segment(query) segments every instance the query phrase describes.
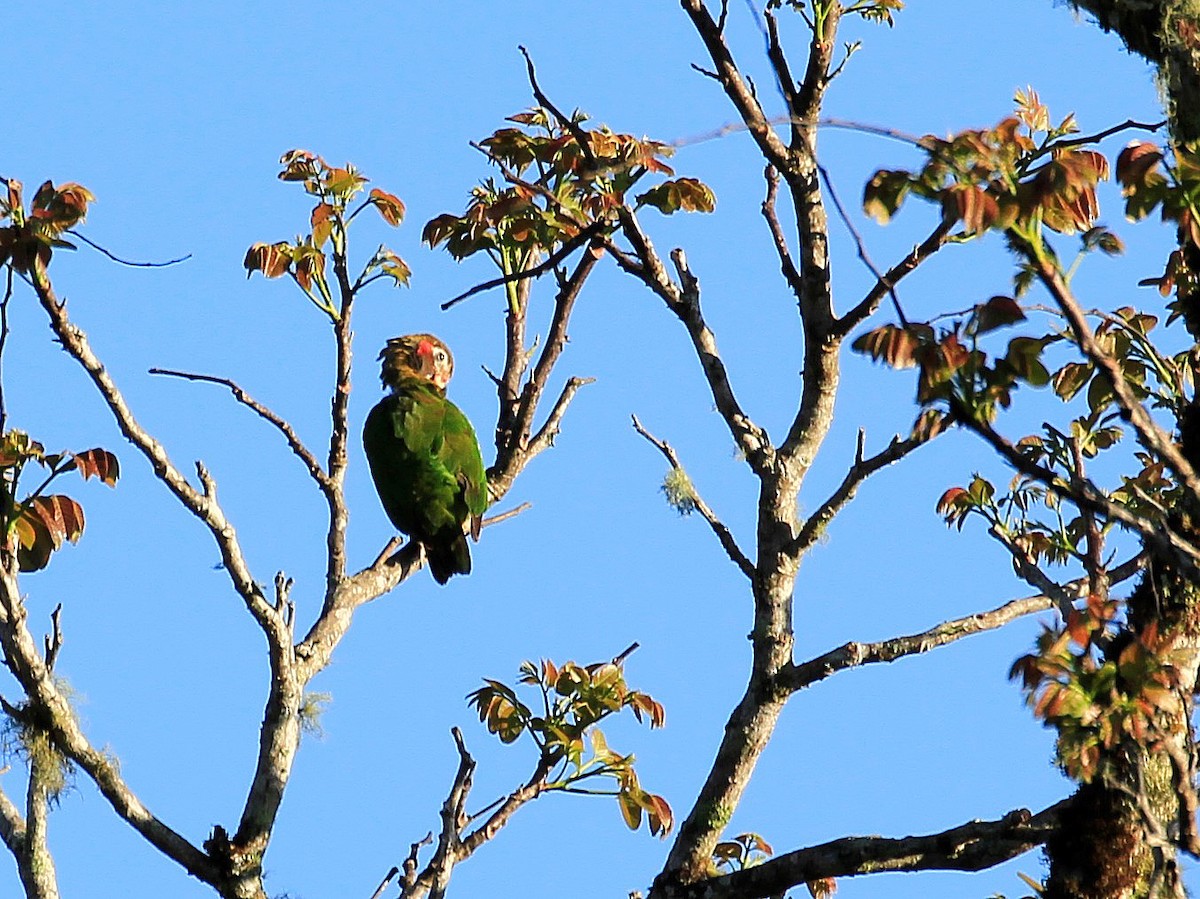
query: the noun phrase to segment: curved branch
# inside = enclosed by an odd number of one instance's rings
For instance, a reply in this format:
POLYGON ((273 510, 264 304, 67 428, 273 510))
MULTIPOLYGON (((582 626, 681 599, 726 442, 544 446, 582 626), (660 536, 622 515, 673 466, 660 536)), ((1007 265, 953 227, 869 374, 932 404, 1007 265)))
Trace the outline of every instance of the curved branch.
POLYGON ((229 389, 236 401, 246 406, 277 429, 285 438, 292 451, 303 463, 322 491, 327 494, 333 489, 333 485, 315 457, 300 440, 292 426, 284 419, 246 393, 238 384, 227 378, 160 368, 149 368, 150 374, 160 375, 220 385, 229 389))
POLYGON ((219 871, 211 858, 151 813, 122 778, 118 764, 106 754, 94 748, 83 733, 75 714, 38 652, 36 643, 26 625, 26 615, 15 574, 0 569, 0 644, 6 665, 40 713, 56 746, 88 775, 118 815, 167 857, 173 859, 192 875, 209 884, 215 884, 219 878, 219 871))

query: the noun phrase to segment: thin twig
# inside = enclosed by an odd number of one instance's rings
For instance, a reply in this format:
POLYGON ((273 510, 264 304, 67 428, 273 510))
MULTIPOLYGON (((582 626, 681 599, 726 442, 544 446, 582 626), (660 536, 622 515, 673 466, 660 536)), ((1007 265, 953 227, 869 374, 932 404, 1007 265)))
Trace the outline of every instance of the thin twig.
POLYGON ((803 293, 803 284, 801 276, 793 261, 789 245, 776 211, 778 188, 780 180, 778 170, 768 162, 764 170, 764 175, 767 185, 767 192, 761 207, 761 211, 767 223, 780 263, 781 271, 798 302, 803 293))
POLYGON ((877 283, 884 285, 891 300, 901 326, 907 328, 908 322, 903 311, 893 282, 888 279, 873 262, 867 250, 863 239, 842 203, 827 169, 818 163, 817 169, 839 216, 855 242, 858 257, 876 279, 877 283))
MULTIPOLYGON (((1045 594, 1010 601, 992 610, 946 621, 922 632, 874 642, 850 642, 805 662, 788 666, 780 675, 781 686, 792 692, 806 688, 842 670, 895 660, 922 653, 973 635, 999 628, 1018 618, 1055 608, 1055 600, 1045 594)), ((1110 576, 1113 584, 1121 583, 1137 574, 1146 564, 1145 554, 1139 554, 1111 570, 1110 576)), ((1086 578, 1079 578, 1058 588, 1064 593, 1085 596, 1088 588, 1086 578)))
POLYGON ((6 266, 6 281, 4 297, 0 302, 0 436, 6 429, 7 417, 3 379, 3 366, 4 354, 9 334, 8 305, 13 293, 13 266, 6 266))
POLYGON ((885 449, 870 458, 863 458, 864 431, 860 430, 855 460, 839 486, 815 512, 805 520, 793 542, 793 550, 798 553, 807 550, 819 539, 833 520, 854 498, 859 487, 869 476, 903 458, 932 439, 928 437, 893 438, 885 449))
POLYGON ((470 297, 487 290, 507 284, 536 278, 553 269, 577 249, 589 241, 603 229, 599 223, 593 223, 563 243, 561 247, 553 252, 542 262, 527 269, 491 279, 476 285, 441 304, 441 310, 447 310, 470 297))
POLYGON ((574 138, 584 158, 590 167, 599 168, 597 160, 593 153, 589 140, 577 123, 562 113, 541 89, 537 81, 535 68, 531 57, 524 45, 517 47, 525 59, 531 88, 538 103, 552 113, 559 122, 574 138))
POLYGON ((636 641, 629 646, 611 660, 611 663, 616 666, 621 666, 628 657, 640 647, 640 643, 636 642, 636 641))
POLYGON ((370 899, 379 899, 383 892, 395 877, 400 873, 398 868, 393 866, 370 897, 370 899))
POLYGON ((117 256, 102 246, 90 239, 80 232, 74 229, 67 229, 67 233, 71 234, 115 262, 129 267, 150 268, 162 268, 172 266, 183 262, 191 258, 193 254, 190 253, 184 256, 162 262, 139 262, 127 260, 117 256))
POLYGON ((877 278, 876 282, 860 302, 849 310, 834 323, 834 334, 844 336, 876 311, 882 299, 890 294, 894 297, 895 285, 946 244, 954 224, 941 220, 923 242, 915 247, 883 276, 877 278))
POLYGON ((532 503, 527 501, 514 508, 501 513, 486 517, 482 521, 481 526, 485 528, 497 524, 501 523, 517 516, 532 508, 532 503))
MULTIPOLYGON (((718 517, 693 487, 691 493, 695 508, 706 521, 731 560, 752 581, 756 573, 755 567, 738 545, 730 530, 718 517)), ((675 471, 685 472, 674 449, 666 442, 657 438, 645 428, 634 414, 631 418, 634 430, 660 451, 675 471)))

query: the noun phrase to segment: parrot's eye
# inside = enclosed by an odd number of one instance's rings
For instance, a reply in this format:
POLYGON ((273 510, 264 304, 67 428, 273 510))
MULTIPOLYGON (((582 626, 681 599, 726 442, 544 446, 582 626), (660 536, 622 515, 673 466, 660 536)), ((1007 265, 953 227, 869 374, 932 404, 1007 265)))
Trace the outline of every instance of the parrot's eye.
POLYGON ((436 349, 434 355, 435 360, 440 363, 444 363, 447 359, 447 355, 445 351, 440 349, 436 349))

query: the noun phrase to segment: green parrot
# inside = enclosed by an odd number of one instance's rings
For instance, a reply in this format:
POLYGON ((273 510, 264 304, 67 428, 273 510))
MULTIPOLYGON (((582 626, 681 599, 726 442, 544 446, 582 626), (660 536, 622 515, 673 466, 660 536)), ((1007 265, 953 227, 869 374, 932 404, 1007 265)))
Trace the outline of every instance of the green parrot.
POLYGON ((427 562, 435 580, 444 585, 453 574, 469 574, 472 564, 464 527, 469 521, 471 536, 478 540, 481 518, 488 504, 487 480, 478 442, 469 419, 444 394, 454 369, 449 347, 432 334, 414 334, 390 339, 380 354, 382 385, 392 392, 372 409, 365 420, 363 438, 366 457, 382 506, 394 526, 424 547, 427 562))

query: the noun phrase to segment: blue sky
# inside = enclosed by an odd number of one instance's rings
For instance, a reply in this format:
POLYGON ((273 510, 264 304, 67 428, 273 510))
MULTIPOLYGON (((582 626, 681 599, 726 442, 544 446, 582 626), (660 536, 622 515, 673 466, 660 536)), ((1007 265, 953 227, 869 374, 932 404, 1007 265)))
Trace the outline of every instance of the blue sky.
MULTIPOLYGON (((307 228, 307 198, 274 178, 280 153, 299 146, 357 167, 408 204, 408 222, 393 235, 371 222, 356 239, 360 260, 386 239, 414 268, 411 290, 378 287, 358 302, 354 422, 377 400, 374 354, 389 335, 432 329, 456 351, 455 398, 487 438, 495 400, 481 366, 500 364, 503 295, 489 292, 443 314, 437 304, 492 273, 420 246, 420 226, 437 213, 459 210, 488 167, 469 145, 532 103, 518 44, 528 47, 550 96, 622 131, 683 143, 673 165, 716 189, 717 213, 652 222, 659 247, 685 246, 742 404, 775 435, 794 412, 801 343, 761 220, 762 162, 745 134, 695 142, 734 118, 717 87, 688 68, 703 51, 675 2, 346 2, 323 10, 218 0, 202 4, 44 2, 26 7, 5 33, 10 68, 0 173, 27 183, 81 181, 98 196, 84 233, 126 258, 193 258, 156 272, 118 267, 91 251, 56 255, 51 275, 139 415, 182 467, 204 458, 261 579, 286 570, 304 623, 319 606, 324 503, 279 439, 217 389, 147 376, 153 365, 230 376, 321 445, 333 357, 325 323, 287 283, 245 279, 240 261, 251 242, 286 239, 307 228)), ((685 813, 747 676, 750 601, 741 579, 699 518, 679 519, 658 494, 664 460, 629 428, 629 413, 676 447, 699 489, 748 548, 753 536, 755 488, 714 412, 682 328, 646 290, 606 268, 588 285, 559 372, 597 377, 574 403, 557 446, 522 475, 506 503, 533 502, 533 510, 489 532, 475 550, 475 573, 440 589, 424 573, 366 609, 314 688, 332 693, 322 739, 305 740, 267 862, 269 892, 307 899, 366 896, 436 818, 457 761, 448 728, 459 724, 479 762, 473 808, 512 790, 534 763, 517 747, 502 747, 473 720, 463 698, 484 676, 511 679, 523 658, 601 660, 639 640, 627 676, 667 706, 665 731, 615 726, 609 743, 637 754, 642 783, 685 813)), ((125 474, 118 488, 75 487, 89 517, 84 540, 24 583, 34 621, 63 601, 67 642, 58 669, 73 684, 92 741, 110 747, 149 808, 197 843, 218 823, 234 826, 254 761, 266 670, 261 638, 218 570, 215 548, 117 434, 100 401, 55 345, 31 296, 14 299, 4 386, 11 420, 53 449, 103 445, 121 454, 125 474)), ((1033 721, 1004 674, 1038 629, 1032 620, 896 664, 845 673, 794 697, 729 832, 759 831, 781 851, 858 833, 903 836, 1050 804, 1070 790, 1051 765, 1052 737, 1033 721)), ((847 23, 844 37, 865 42, 829 95, 827 115, 924 134, 989 125, 1007 114, 1014 90, 1033 84, 1057 116, 1075 110, 1084 131, 1161 117, 1150 71, 1109 37, 1043 0, 926 0, 899 14, 895 29, 847 23)), ((803 566, 796 594, 798 660, 845 643, 912 632, 1029 593, 977 529, 948 532, 933 510, 940 492, 981 469, 1005 480, 1003 468, 968 437, 953 434, 870 481, 803 566)), ((455 875, 454 896, 620 896, 649 884, 667 846, 624 827, 612 800, 552 796, 540 800, 455 875)), ((81 778, 51 822, 63 896, 198 897, 209 892, 152 852, 81 778)), ((876 449, 912 421, 912 380, 847 357, 838 422, 801 498, 810 510, 842 479, 859 426, 876 449)), ((1009 289, 1010 262, 997 243, 952 249, 902 287, 910 317, 967 306, 1009 289)), ((1161 269, 1169 232, 1153 223, 1124 233, 1130 256, 1092 262, 1077 282, 1092 305, 1161 302, 1135 282, 1161 269)), ((1032 854, 984 875, 893 875, 842 881, 844 898, 1025 894, 1016 872, 1041 873, 1032 854)), ((823 133, 824 159, 843 197, 854 202, 873 169, 916 163, 905 146, 852 132, 823 133)), ((350 481, 352 565, 367 565, 391 535, 355 445, 350 481)), ((900 257, 929 227, 932 212, 913 205, 886 229, 857 221, 880 265, 900 257)), ((844 229, 835 231, 834 280, 843 309, 872 283, 844 229)), ((732 3, 730 29, 738 53, 766 97, 772 83, 744 4, 732 3)), ((0 896, 19 890, 14 866, 0 860, 0 896)), ((1124 229, 1113 190, 1104 219, 1124 229)), ((1054 407, 1032 397, 1031 426, 1054 407)), ((789 22, 795 61, 804 35, 789 22)))

